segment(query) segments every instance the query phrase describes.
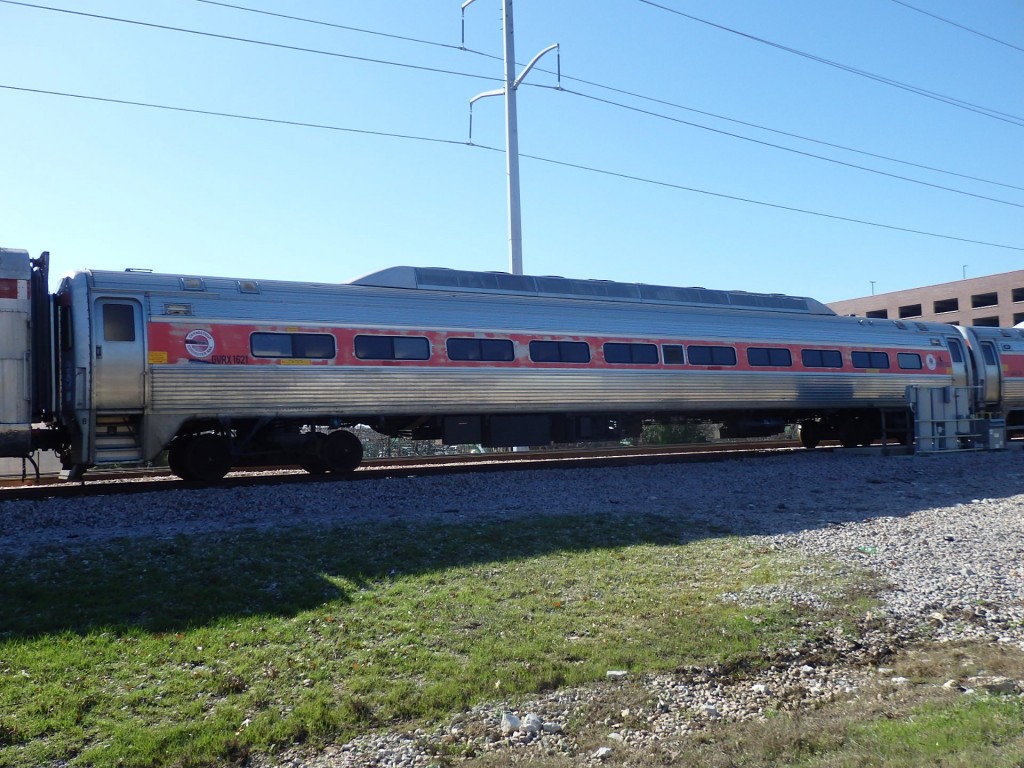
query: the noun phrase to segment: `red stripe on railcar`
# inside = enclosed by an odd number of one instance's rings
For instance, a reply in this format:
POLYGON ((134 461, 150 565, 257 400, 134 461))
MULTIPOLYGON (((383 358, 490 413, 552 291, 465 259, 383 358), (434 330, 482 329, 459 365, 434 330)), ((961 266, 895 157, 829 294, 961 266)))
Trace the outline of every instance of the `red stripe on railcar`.
POLYGON ((6 278, 0 279, 0 299, 15 299, 19 298, 19 286, 26 283, 22 281, 16 279, 6 278))
MULTIPOLYGON (((650 370, 731 371, 762 373, 802 371, 824 374, 848 373, 949 376, 951 372, 951 362, 945 349, 925 345, 917 348, 841 345, 824 343, 768 344, 757 341, 724 341, 720 339, 655 338, 651 339, 555 334, 538 334, 368 328, 327 328, 320 326, 288 325, 217 324, 153 321, 148 324, 150 360, 166 360, 169 365, 195 361, 239 365, 293 365, 336 366, 465 367, 604 369, 638 371, 650 370), (646 364, 608 363, 604 358, 604 343, 614 343, 691 346, 695 345, 728 346, 736 350, 738 364, 729 366, 690 364, 665 364, 659 350, 659 362, 646 364), (337 352, 334 359, 289 359, 252 356, 249 338, 255 332, 329 334, 335 337, 337 352), (354 338, 359 335, 378 335, 428 338, 432 356, 427 360, 401 360, 357 359, 354 352, 354 338), (454 361, 447 358, 446 341, 450 338, 509 339, 516 345, 513 361, 454 361), (590 363, 536 362, 530 359, 529 346, 530 341, 574 341, 589 343, 591 354, 590 363), (746 353, 749 348, 787 349, 794 363, 789 366, 753 366, 748 363, 746 353), (822 349, 840 351, 844 368, 807 367, 802 364, 801 353, 803 349, 822 349), (884 352, 890 356, 890 369, 853 368, 851 357, 853 351, 884 352), (195 331, 206 331, 214 340, 214 351, 201 358, 189 352, 186 337, 195 331), (922 369, 900 369, 896 363, 898 353, 920 354, 922 369), (924 362, 930 357, 934 368, 924 362)), ((1021 366, 1020 375, 1024 375, 1024 356, 1020 356, 1021 366)))

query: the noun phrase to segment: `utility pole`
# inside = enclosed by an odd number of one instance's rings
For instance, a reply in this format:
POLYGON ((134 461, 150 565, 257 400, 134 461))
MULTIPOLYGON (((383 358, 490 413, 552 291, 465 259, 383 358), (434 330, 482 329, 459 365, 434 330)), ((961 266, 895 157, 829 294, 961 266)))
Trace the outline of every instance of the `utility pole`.
MULTIPOLYGON (((505 99, 506 131, 506 155, 508 206, 508 229, 510 273, 518 275, 523 274, 522 239, 520 203, 519 162, 516 96, 517 88, 529 72, 545 54, 558 48, 558 43, 549 46, 536 55, 527 65, 519 76, 515 75, 514 29, 512 0, 503 0, 504 58, 504 87, 478 94, 470 100, 470 141, 472 141, 472 104, 481 98, 504 95, 505 99)), ((464 9, 476 0, 465 0, 461 6, 463 14, 463 43, 464 47, 464 9)))

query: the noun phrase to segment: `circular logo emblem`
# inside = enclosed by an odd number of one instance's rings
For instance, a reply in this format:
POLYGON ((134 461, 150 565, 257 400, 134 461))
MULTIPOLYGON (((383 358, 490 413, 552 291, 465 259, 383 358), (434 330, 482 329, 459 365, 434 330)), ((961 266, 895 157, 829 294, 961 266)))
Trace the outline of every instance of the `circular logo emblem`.
POLYGON ((188 353, 194 357, 201 358, 207 357, 213 353, 215 347, 215 343, 213 337, 208 331, 201 329, 197 329, 189 332, 185 338, 185 346, 188 353))
POLYGON ((926 364, 929 370, 935 370, 937 365, 936 357, 932 354, 928 354, 926 357, 926 364))

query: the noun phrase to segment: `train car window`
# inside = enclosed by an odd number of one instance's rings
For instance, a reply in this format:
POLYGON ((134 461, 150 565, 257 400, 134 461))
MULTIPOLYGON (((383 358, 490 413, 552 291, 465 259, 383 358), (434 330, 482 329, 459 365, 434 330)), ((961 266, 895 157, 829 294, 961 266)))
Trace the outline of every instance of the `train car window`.
POLYGON ((552 362, 585 363, 590 362, 590 353, 589 346, 586 342, 548 341, 535 340, 530 342, 530 359, 535 362, 552 362))
POLYGON ((292 334, 293 356, 297 358, 314 359, 333 359, 336 353, 335 340, 331 334, 292 334))
POLYGON ((792 356, 790 350, 782 348, 748 348, 747 353, 748 363, 752 366, 766 366, 787 367, 792 365, 792 356))
POLYGON ((922 369, 922 362, 920 354, 914 353, 898 353, 897 360, 899 369, 916 370, 922 369))
POLYGON ((514 346, 511 340, 503 339, 448 338, 446 345, 449 359, 455 361, 476 361, 511 362, 514 358, 514 346))
POLYGON ((609 343, 604 344, 603 350, 606 362, 620 364, 657 364, 659 360, 656 345, 636 343, 609 343))
POLYGON ((479 339, 465 338, 449 338, 446 342, 446 348, 449 359, 455 361, 478 361, 482 360, 482 351, 479 339))
POLYGON ((577 363, 589 363, 591 358, 589 346, 586 342, 568 342, 562 341, 558 342, 560 358, 562 362, 577 363))
POLYGON ((962 350, 958 341, 953 339, 949 339, 949 348, 952 362, 957 363, 963 363, 963 359, 962 350))
POLYGON ((817 349, 803 349, 801 352, 803 367, 843 368, 843 361, 841 352, 837 350, 817 349))
POLYGON ((393 343, 390 337, 382 336, 375 336, 357 335, 354 340, 355 355, 359 359, 393 359, 394 353, 393 343))
POLYGON ((883 369, 888 369, 890 366, 888 353, 882 352, 875 352, 853 351, 851 357, 854 368, 883 369))
POLYGON ((286 358, 292 357, 292 347, 290 334, 276 333, 253 333, 250 337, 250 350, 253 357, 286 358))
POLYGON ((662 350, 663 360, 665 364, 676 365, 681 365, 685 363, 684 351, 682 345, 662 345, 662 350))
POLYGON ((357 335, 354 341, 356 358, 360 359, 385 360, 427 360, 430 356, 430 347, 429 340, 423 337, 395 336, 357 335))
POLYGON ((335 357, 336 350, 334 337, 328 334, 278 333, 253 333, 250 337, 250 351, 253 357, 308 359, 330 359, 335 357))
POLYGON ((423 337, 411 337, 402 336, 398 337, 394 337, 394 359, 399 360, 427 360, 430 356, 430 347, 429 340, 423 337))
POLYGON ((70 306, 62 304, 58 306, 59 331, 62 350, 71 350, 73 347, 73 326, 70 306))
POLYGON ((135 319, 133 306, 129 304, 113 304, 107 303, 102 305, 104 337, 105 341, 122 342, 134 342, 136 338, 135 333, 135 319))
POLYGON ((559 362, 558 343, 553 341, 530 341, 530 357, 533 362, 559 362))
POLYGON ((687 349, 690 365, 710 365, 731 366, 737 364, 736 351, 733 347, 719 346, 690 345, 687 349))
POLYGON ((992 366, 998 365, 997 364, 996 356, 994 346, 991 342, 982 342, 981 346, 985 363, 992 366))
POLYGON ((514 360, 514 346, 512 341, 507 339, 482 339, 481 346, 482 359, 486 361, 506 362, 510 362, 514 360))

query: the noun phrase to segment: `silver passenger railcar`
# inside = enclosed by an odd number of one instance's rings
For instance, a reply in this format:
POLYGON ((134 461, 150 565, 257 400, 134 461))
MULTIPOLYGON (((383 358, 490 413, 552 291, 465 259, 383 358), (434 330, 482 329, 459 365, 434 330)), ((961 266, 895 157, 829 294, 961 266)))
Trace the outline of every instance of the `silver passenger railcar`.
POLYGON ((824 304, 802 297, 409 267, 392 268, 343 285, 127 272, 81 271, 67 276, 52 297, 45 292, 46 259, 0 250, 0 310, 0 365, 4 366, 0 451, 21 456, 30 448, 54 448, 74 476, 97 464, 151 461, 168 449, 171 468, 184 478, 216 480, 233 466, 294 462, 313 472, 348 472, 361 460, 361 444, 347 428, 362 423, 386 434, 492 446, 532 445, 635 436, 644 422, 711 421, 736 436, 774 433, 798 423, 806 446, 832 436, 849 445, 871 442, 885 429, 902 441, 910 440, 907 386, 974 386, 981 408, 1011 416, 1024 408, 1024 334, 1010 329, 959 329, 943 324, 836 317, 824 304))

